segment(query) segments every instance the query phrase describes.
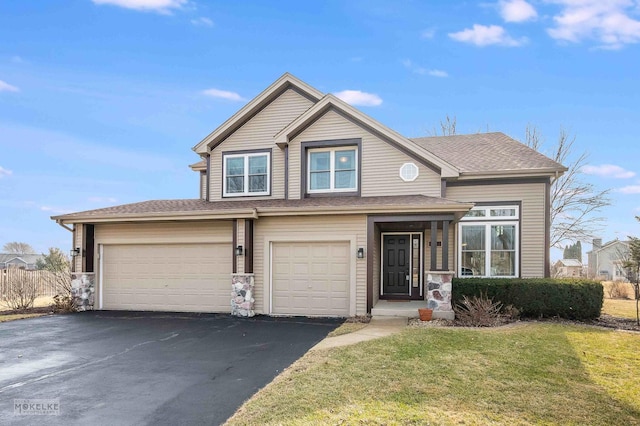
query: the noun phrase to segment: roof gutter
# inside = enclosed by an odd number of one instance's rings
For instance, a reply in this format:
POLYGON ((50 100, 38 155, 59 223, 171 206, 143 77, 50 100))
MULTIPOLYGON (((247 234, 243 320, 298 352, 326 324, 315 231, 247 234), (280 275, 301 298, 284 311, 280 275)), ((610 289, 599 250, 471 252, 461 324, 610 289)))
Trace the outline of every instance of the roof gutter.
POLYGON ((67 230, 71 232, 74 232, 74 229, 71 228, 64 224, 62 220, 58 219, 55 219, 56 223, 67 230))

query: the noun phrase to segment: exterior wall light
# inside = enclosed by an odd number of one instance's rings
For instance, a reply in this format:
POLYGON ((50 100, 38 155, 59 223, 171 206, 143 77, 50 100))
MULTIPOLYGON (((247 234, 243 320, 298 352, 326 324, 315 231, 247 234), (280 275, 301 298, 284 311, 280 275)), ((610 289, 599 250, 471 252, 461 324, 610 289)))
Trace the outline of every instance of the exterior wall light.
POLYGON ((359 259, 363 259, 364 257, 364 249, 363 247, 359 247, 357 251, 357 258, 359 259))
POLYGON ((80 255, 81 249, 78 247, 74 248, 76 249, 71 249, 70 252, 70 257, 72 257, 72 258, 80 255))
POLYGON ((242 245, 238 245, 235 250, 236 257, 237 256, 242 256, 243 254, 243 247, 242 245))

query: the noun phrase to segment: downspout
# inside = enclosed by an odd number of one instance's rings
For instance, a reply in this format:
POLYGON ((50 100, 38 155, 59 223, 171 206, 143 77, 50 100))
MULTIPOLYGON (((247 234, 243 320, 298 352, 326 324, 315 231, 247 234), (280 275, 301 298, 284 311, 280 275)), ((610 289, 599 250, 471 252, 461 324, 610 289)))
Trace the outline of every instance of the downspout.
POLYGON ((252 215, 253 219, 258 219, 259 217, 258 213, 257 208, 253 208, 252 215))

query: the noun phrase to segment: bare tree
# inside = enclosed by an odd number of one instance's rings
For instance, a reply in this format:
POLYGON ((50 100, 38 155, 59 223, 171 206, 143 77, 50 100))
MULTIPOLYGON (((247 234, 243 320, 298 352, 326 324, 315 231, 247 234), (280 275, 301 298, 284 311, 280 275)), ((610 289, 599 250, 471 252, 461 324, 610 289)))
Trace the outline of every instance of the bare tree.
POLYGON ((38 284, 34 276, 28 271, 22 271, 18 270, 11 274, 11 279, 2 297, 6 305, 13 310, 21 310, 33 307, 34 302, 37 296, 38 284))
POLYGON ((431 136, 449 136, 457 134, 457 120, 456 116, 450 117, 447 113, 445 120, 440 120, 439 127, 440 125, 440 132, 434 127, 432 131, 427 133, 431 136))
POLYGON ((3 245, 3 252, 7 253, 20 255, 24 254, 28 254, 35 253, 35 251, 28 243, 20 242, 9 242, 3 245))
MULTIPOLYGON (((564 174, 553 181, 551 189, 551 225, 550 246, 560 248, 564 241, 576 241, 588 239, 594 236, 601 227, 605 218, 596 215, 601 209, 612 204, 609 197, 610 189, 598 190, 590 183, 584 182, 581 169, 587 163, 588 155, 585 151, 574 156, 574 148, 575 136, 571 136, 562 128, 557 142, 548 156, 559 163, 565 165, 568 169, 564 174)), ((543 141, 539 130, 533 126, 527 126, 525 144, 538 152, 542 152, 543 146, 543 141)))
MULTIPOLYGON (((627 270, 627 276, 633 284, 634 290, 634 298, 636 302, 636 317, 637 325, 640 325, 640 238, 629 236, 629 253, 627 259, 624 264, 624 266, 627 270)), ((636 220, 640 221, 640 216, 636 216, 636 220)))

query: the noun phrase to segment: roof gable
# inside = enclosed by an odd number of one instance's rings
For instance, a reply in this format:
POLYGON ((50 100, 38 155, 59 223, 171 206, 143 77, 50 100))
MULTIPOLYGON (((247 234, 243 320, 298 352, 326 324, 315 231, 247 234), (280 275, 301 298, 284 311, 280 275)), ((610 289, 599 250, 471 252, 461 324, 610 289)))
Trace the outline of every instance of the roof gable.
POLYGON ((274 142, 280 146, 287 145, 292 139, 330 110, 335 110, 353 120, 395 147, 403 150, 407 150, 439 169, 442 177, 458 177, 459 171, 449 163, 423 148, 396 132, 331 94, 327 94, 321 100, 275 135, 274 142))
POLYGON ((245 123, 252 117, 270 103, 282 93, 288 89, 293 88, 314 101, 321 99, 323 95, 321 92, 288 73, 285 73, 277 80, 267 88, 201 141, 192 148, 198 154, 205 154, 211 149, 217 145, 245 123))

